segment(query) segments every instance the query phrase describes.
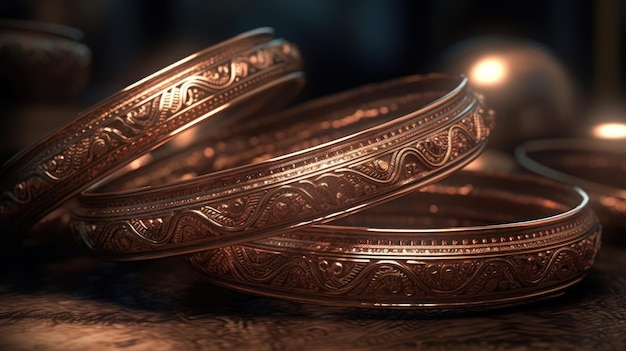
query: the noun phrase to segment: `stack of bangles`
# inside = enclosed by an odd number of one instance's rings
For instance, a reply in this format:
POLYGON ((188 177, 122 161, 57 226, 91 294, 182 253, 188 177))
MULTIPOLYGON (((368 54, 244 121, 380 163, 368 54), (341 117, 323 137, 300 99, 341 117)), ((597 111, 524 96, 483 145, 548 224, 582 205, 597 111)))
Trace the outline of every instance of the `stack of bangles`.
POLYGON ((279 111, 303 86, 302 62, 295 45, 274 37, 271 29, 257 29, 193 55, 125 89, 83 113, 8 161, 1 171, 0 221, 8 234, 18 239, 31 235, 53 217, 66 216, 77 240, 97 255, 114 260, 136 260, 185 255, 194 270, 211 283, 248 293, 324 305, 376 308, 466 308, 517 303, 558 294, 583 278, 591 267, 600 245, 600 225, 582 189, 538 176, 478 173, 459 170, 482 153, 494 124, 494 115, 462 76, 439 74, 406 77, 361 87, 279 111))

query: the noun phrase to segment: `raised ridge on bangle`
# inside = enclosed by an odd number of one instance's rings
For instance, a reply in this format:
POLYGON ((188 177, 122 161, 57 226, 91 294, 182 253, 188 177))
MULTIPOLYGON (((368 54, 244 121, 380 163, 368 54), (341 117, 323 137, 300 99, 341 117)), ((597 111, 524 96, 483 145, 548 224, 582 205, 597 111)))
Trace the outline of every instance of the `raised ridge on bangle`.
POLYGON ((600 246, 601 229, 598 219, 588 205, 588 197, 581 189, 532 175, 525 176, 501 175, 462 171, 409 195, 327 224, 301 228, 295 231, 257 241, 210 250, 189 255, 188 260, 203 278, 214 284, 253 294, 303 302, 346 307, 467 309, 521 303, 558 294, 582 279, 591 267, 600 246))
POLYGON ((253 240, 340 217, 407 193, 423 185, 437 181, 467 164, 483 150, 493 123, 493 115, 467 86, 466 77, 433 74, 424 76, 412 76, 363 87, 310 102, 275 115, 261 118, 261 135, 248 136, 240 150, 257 150, 261 153, 255 157, 243 151, 244 158, 237 159, 238 151, 225 155, 224 149, 235 143, 234 139, 206 142, 198 160, 177 155, 154 167, 139 168, 137 177, 150 179, 139 189, 118 189, 104 185, 105 191, 93 190, 82 194, 71 224, 79 240, 101 255, 115 259, 142 259, 193 252, 253 240), (157 185, 154 180, 161 168, 166 173, 174 173, 171 165, 186 159, 192 163, 191 168, 201 168, 208 163, 202 156, 213 156, 216 172, 194 172, 184 180, 157 185))

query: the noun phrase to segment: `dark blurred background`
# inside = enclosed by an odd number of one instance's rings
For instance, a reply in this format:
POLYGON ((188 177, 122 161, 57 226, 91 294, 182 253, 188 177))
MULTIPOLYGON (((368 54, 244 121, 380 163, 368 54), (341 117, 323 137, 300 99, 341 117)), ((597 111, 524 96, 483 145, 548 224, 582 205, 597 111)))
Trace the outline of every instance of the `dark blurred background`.
POLYGON ((85 34, 81 40, 91 52, 88 80, 82 88, 63 97, 15 96, 10 82, 3 82, 3 120, 11 120, 9 132, 3 131, 2 153, 10 154, 81 110, 162 67, 194 52, 245 31, 261 26, 273 26, 277 35, 297 43, 306 62, 307 86, 300 101, 361 85, 406 75, 434 71, 462 71, 471 76, 472 67, 485 56, 496 56, 513 66, 497 89, 485 85, 485 94, 498 114, 499 141, 495 137, 493 147, 510 150, 515 143, 531 138, 581 132, 577 126, 586 125, 600 113, 605 120, 621 120, 622 83, 626 77, 619 64, 624 50, 622 40, 625 1, 552 0, 508 1, 489 0, 387 1, 368 0, 264 1, 125 0, 89 1, 67 0, 21 0, 0 3, 0 18, 33 20, 61 24, 79 29, 85 34), (504 88, 512 90, 512 94, 503 94, 504 88))

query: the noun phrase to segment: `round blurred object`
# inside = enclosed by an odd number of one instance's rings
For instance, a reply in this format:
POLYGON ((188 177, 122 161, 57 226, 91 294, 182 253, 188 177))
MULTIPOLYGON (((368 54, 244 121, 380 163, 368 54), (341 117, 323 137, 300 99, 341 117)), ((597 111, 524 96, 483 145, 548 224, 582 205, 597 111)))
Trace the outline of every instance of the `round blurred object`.
POLYGON ((568 127, 575 118, 575 92, 573 80, 561 62, 546 48, 535 42, 513 38, 497 37, 481 37, 467 40, 454 45, 443 53, 439 69, 446 72, 462 73, 468 76, 472 88, 484 95, 486 100, 496 113, 497 126, 494 131, 489 147, 509 152, 522 142, 531 139, 560 136, 570 134, 568 127))
POLYGON ((91 50, 81 41, 83 35, 81 31, 73 28, 55 24, 39 22, 16 20, 0 20, 0 85, 2 89, 3 100, 25 100, 29 101, 42 100, 62 100, 72 97, 83 89, 87 83, 90 75, 91 59, 91 50))

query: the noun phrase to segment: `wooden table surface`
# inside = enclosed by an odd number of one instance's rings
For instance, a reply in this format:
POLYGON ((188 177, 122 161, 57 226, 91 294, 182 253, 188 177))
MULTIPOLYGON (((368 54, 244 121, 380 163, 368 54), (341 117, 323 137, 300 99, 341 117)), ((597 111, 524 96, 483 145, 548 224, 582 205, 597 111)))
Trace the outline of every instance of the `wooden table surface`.
POLYGON ((343 309, 315 306, 247 295, 212 286, 198 278, 181 257, 140 262, 106 262, 67 247, 3 248, 0 287, 0 350, 225 350, 383 350, 626 350, 626 245, 605 242, 594 267, 587 278, 560 297, 502 309, 464 313, 429 313, 410 311, 343 309))

